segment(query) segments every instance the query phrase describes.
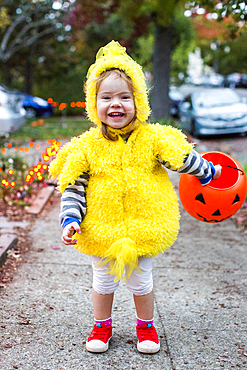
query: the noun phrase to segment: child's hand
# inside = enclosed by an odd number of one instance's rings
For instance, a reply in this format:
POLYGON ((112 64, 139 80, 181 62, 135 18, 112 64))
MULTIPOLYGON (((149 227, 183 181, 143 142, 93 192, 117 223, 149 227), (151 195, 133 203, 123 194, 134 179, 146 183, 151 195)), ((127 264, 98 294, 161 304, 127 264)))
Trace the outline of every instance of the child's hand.
POLYGON ((75 231, 76 232, 79 234, 81 233, 80 227, 77 222, 73 222, 65 226, 64 230, 63 228, 62 238, 61 238, 63 243, 66 245, 73 245, 77 243, 77 241, 76 239, 72 240, 72 235, 73 237, 75 231))
POLYGON ((214 177, 213 175, 213 180, 216 180, 220 177, 221 173, 221 169, 222 169, 221 165, 215 165, 215 169, 216 171, 214 177))

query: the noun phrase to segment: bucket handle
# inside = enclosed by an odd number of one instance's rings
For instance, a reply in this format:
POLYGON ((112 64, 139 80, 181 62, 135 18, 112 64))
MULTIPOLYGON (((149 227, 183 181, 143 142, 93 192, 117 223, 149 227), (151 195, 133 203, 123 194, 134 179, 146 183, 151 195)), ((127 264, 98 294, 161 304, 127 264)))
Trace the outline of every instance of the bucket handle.
POLYGON ((231 166, 227 165, 223 165, 223 164, 220 166, 224 167, 222 166, 226 167, 230 167, 229 168, 235 169, 241 172, 242 175, 245 175, 245 172, 242 170, 238 168, 231 166))

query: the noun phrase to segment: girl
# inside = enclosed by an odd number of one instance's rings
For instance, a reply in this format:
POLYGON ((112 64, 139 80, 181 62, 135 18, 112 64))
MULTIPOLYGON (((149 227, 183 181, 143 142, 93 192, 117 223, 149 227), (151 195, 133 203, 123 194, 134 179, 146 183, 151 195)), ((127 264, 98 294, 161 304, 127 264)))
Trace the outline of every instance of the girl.
POLYGON ((111 314, 114 293, 122 276, 126 279, 127 288, 132 292, 137 314, 137 323, 136 327, 138 340, 137 349, 145 354, 159 352, 160 344, 153 322, 154 300, 152 272, 152 257, 162 252, 171 246, 176 239, 179 228, 179 213, 177 196, 170 181, 165 167, 181 172, 191 173, 199 178, 203 185, 220 175, 221 167, 210 164, 193 150, 193 146, 179 130, 158 124, 152 125, 147 123, 150 112, 144 75, 140 66, 126 54, 125 48, 113 41, 98 51, 95 62, 89 69, 85 87, 87 112, 89 117, 97 126, 64 146, 50 166, 50 173, 53 177, 58 176, 59 189, 63 192, 62 200, 61 221, 63 228, 62 241, 67 245, 71 244, 81 252, 92 256, 93 276, 93 303, 95 324, 86 344, 87 350, 93 352, 103 352, 107 350, 112 333, 112 323, 111 314))

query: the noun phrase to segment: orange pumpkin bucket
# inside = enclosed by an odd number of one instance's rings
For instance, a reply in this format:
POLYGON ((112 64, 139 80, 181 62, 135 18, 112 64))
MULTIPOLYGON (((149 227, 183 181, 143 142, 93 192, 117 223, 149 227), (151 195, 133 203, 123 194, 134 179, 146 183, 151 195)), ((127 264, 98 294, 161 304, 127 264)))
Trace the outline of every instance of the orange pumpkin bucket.
POLYGON ((179 195, 182 205, 189 214, 200 221, 211 223, 221 222, 231 217, 239 210, 245 199, 247 191, 247 182, 245 173, 241 165, 233 158, 229 155, 221 152, 211 152, 209 151, 201 153, 202 157, 211 162, 215 165, 220 164, 222 167, 221 176, 216 180, 212 180, 207 186, 202 186, 200 182, 195 176, 187 174, 181 174, 179 184, 179 195))

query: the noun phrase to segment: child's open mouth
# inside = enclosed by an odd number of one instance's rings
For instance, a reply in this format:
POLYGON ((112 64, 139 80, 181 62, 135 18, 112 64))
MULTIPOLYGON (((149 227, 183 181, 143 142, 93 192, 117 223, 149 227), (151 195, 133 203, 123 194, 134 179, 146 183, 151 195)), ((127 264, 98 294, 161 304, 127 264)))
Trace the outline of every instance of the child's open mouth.
POLYGON ((109 116, 112 117, 120 118, 124 116, 124 113, 119 113, 115 112, 117 113, 109 113, 109 116))

